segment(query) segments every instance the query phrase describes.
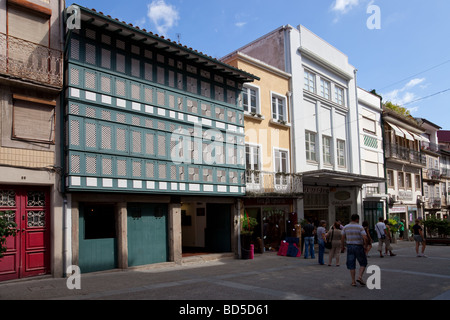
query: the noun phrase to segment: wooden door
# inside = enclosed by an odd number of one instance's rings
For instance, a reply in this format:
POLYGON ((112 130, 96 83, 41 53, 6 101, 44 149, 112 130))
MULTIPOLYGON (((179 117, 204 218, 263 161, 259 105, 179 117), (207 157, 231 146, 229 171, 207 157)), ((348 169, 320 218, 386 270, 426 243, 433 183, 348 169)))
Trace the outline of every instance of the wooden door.
POLYGON ((7 251, 4 258, 0 259, 0 281, 16 279, 45 274, 50 271, 49 265, 49 229, 50 231, 49 218, 49 193, 46 189, 30 188, 25 189, 21 188, 2 188, 0 191, 0 211, 8 212, 8 218, 16 223, 17 227, 17 236, 7 238, 7 251))

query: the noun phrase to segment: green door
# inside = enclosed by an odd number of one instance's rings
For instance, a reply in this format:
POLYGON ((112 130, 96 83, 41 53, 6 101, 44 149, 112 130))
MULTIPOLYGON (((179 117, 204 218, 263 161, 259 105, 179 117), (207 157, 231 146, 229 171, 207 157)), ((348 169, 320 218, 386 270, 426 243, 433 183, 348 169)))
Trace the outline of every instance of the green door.
POLYGON ((117 268, 117 244, 115 222, 115 211, 113 205, 97 204, 80 204, 79 211, 79 266, 82 273, 86 273, 100 271, 109 270, 117 268))
POLYGON ((168 208, 167 204, 135 204, 129 203, 128 208, 127 226, 128 232, 128 265, 131 267, 163 262, 167 262, 168 256, 168 245, 167 222, 168 208))

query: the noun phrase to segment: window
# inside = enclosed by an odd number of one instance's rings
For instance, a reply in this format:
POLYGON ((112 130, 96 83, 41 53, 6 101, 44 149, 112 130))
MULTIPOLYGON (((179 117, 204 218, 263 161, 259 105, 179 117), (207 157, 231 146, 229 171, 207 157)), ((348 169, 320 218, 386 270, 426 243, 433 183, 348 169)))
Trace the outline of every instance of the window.
POLYGON ((388 170, 387 172, 388 182, 388 186, 390 187, 394 187, 394 172, 392 170, 388 170))
POLYGON ((405 187, 405 183, 404 174, 403 172, 398 172, 398 186, 399 188, 403 188, 405 187))
POLYGON ((415 185, 416 191, 420 190, 421 186, 421 184, 420 175, 415 175, 415 185))
POLYGON ((366 117, 363 117, 362 120, 363 131, 368 133, 375 134, 376 134, 376 124, 375 120, 370 119, 366 117))
POLYGON ((53 144, 55 141, 55 110, 56 102, 30 98, 14 94, 13 97, 13 126, 12 130, 13 138, 15 139, 39 142, 53 144))
POLYGON ((310 72, 305 70, 304 75, 304 89, 313 93, 315 93, 316 92, 315 87, 315 76, 314 74, 310 72))
POLYGON ((276 120, 282 122, 287 122, 286 102, 286 98, 276 95, 272 95, 272 116, 273 120, 276 120))
POLYGON ((306 159, 310 161, 316 161, 316 134, 311 132, 306 132, 305 136, 306 150, 306 159))
POLYGON ((256 88, 252 88, 244 86, 243 91, 243 96, 242 96, 244 111, 246 111, 250 113, 254 113, 256 114, 260 112, 259 101, 258 97, 259 93, 258 89, 256 88))
MULTIPOLYGON (((277 149, 275 149, 275 173, 287 173, 289 172, 288 163, 288 151, 281 150, 277 149)), ((288 183, 287 176, 282 174, 277 174, 275 177, 275 184, 278 185, 285 185, 288 183)))
POLYGON ((324 164, 332 165, 331 164, 331 137, 324 136, 323 135, 322 140, 323 159, 324 164))
POLYGON ((321 80, 321 90, 320 95, 326 99, 330 100, 331 98, 331 84, 329 81, 322 79, 321 80))
POLYGON ((335 102, 343 106, 344 104, 344 89, 341 88, 337 86, 335 88, 335 102))
POLYGON ((337 140, 337 152, 338 162, 338 166, 342 167, 346 167, 346 150, 345 141, 341 140, 337 140))
POLYGON ((412 178, 410 173, 406 173, 405 176, 405 181, 407 190, 408 189, 412 189, 412 178))
POLYGON ((260 157, 260 147, 258 146, 246 144, 246 169, 248 170, 247 177, 247 183, 256 183, 256 184, 260 183, 260 172, 261 168, 260 157))

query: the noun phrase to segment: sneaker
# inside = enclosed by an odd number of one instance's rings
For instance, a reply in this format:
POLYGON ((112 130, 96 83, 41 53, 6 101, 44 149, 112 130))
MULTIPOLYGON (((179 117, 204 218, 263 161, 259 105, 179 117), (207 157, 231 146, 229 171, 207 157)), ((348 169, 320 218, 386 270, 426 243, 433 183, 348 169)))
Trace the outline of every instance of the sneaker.
POLYGON ((424 254, 421 255, 423 256, 422 257, 427 258, 429 257, 424 254))

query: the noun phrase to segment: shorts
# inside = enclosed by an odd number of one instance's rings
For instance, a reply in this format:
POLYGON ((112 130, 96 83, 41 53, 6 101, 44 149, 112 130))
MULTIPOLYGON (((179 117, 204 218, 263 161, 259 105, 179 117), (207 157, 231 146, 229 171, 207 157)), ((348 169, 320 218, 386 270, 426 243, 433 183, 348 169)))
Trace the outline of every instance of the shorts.
POLYGON ((366 267, 368 263, 367 262, 367 258, 362 245, 347 245, 347 259, 346 266, 347 264, 347 269, 351 270, 355 270, 356 268, 356 259, 361 267, 366 267))
POLYGON ((417 242, 423 242, 423 239, 421 235, 414 235, 414 240, 417 242))

